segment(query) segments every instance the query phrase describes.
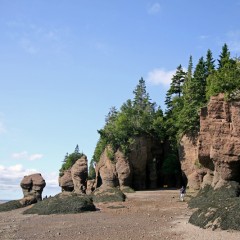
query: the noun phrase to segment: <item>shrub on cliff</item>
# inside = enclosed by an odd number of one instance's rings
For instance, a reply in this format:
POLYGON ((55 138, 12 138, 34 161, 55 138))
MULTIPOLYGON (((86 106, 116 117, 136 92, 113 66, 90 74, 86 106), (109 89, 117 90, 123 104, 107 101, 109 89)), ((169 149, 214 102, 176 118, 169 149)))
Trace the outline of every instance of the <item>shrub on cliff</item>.
POLYGON ((84 154, 79 152, 79 147, 80 146, 76 145, 74 152, 70 154, 67 153, 65 156, 61 169, 58 171, 60 172, 59 175, 61 176, 63 173, 63 171, 71 168, 77 160, 81 158, 84 154))

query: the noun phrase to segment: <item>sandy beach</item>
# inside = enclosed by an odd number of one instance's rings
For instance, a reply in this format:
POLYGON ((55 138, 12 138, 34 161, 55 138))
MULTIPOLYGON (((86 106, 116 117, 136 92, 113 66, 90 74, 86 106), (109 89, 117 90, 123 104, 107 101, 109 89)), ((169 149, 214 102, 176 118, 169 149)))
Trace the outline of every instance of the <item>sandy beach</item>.
POLYGON ((128 194, 126 202, 120 203, 103 203, 97 204, 98 211, 75 214, 42 216, 36 215, 22 215, 24 209, 20 209, 9 212, 0 213, 0 240, 6 240, 13 239, 17 240, 48 239, 67 239, 72 240, 79 239, 117 239, 121 240, 126 239, 130 239, 134 240, 145 239, 200 240, 219 240, 223 239, 234 240, 240 239, 240 232, 205 229, 201 229, 188 223, 189 216, 191 215, 191 210, 187 209, 187 202, 180 202, 178 198, 179 190, 160 190, 156 191, 139 191, 132 194, 128 194))

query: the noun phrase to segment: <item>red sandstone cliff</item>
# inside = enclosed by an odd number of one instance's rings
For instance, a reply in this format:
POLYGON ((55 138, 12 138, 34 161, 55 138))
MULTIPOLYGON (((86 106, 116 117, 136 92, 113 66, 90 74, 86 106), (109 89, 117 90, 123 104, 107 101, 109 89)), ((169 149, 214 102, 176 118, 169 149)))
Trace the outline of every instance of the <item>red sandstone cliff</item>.
POLYGON ((183 135, 180 146, 180 160, 182 169, 188 179, 190 188, 198 189, 202 185, 210 184, 215 188, 222 186, 227 181, 235 181, 240 182, 240 105, 240 101, 235 100, 226 102, 222 93, 217 96, 212 96, 206 108, 202 108, 200 112, 200 128, 199 135, 194 137, 191 139, 183 135))

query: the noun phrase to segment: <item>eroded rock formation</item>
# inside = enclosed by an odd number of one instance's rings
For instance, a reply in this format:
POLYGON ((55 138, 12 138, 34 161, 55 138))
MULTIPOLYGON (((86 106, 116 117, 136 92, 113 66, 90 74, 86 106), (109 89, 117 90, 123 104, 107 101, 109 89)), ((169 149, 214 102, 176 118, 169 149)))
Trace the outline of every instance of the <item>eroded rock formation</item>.
POLYGON ((201 109, 200 120, 200 128, 198 150, 198 155, 200 164, 207 168, 209 172, 213 175, 212 186, 217 188, 221 186, 224 181, 240 181, 240 173, 239 175, 240 167, 240 101, 232 101, 228 102, 224 101, 224 95, 220 93, 217 97, 212 97, 207 107, 201 109))
POLYGON ((184 135, 181 140, 179 146, 179 157, 181 165, 181 168, 183 172, 187 179, 187 183, 189 188, 193 190, 199 190, 203 181, 203 178, 207 171, 205 168, 203 168, 199 162, 198 157, 198 135, 192 135, 190 136, 184 135))
POLYGON ((62 189, 62 192, 66 191, 68 192, 72 192, 74 190, 74 186, 71 173, 71 170, 66 170, 62 173, 64 174, 60 177, 59 178, 59 185, 62 189))
POLYGON ((200 112, 200 128, 199 135, 192 139, 190 139, 185 136, 181 139, 180 154, 181 167, 188 179, 189 186, 198 186, 193 188, 197 189, 200 185, 204 186, 208 184, 215 188, 219 188, 228 181, 233 181, 240 182, 240 105, 240 101, 224 101, 224 94, 218 94, 220 95, 211 97, 210 101, 207 107, 202 108, 200 112))
POLYGON ((25 206, 26 205, 31 205, 29 204, 35 203, 42 200, 42 192, 43 190, 46 185, 45 181, 40 173, 36 173, 28 176, 24 176, 24 177, 21 182, 20 185, 22 189, 24 197, 21 201, 20 199, 20 203, 25 206))
POLYGON ((84 154, 80 159, 78 159, 70 169, 64 171, 62 176, 59 177, 59 186, 61 187, 62 191, 63 192, 67 191, 65 192, 85 193, 86 191, 87 184, 88 170, 88 163, 87 158, 84 154))
POLYGON ((87 158, 84 154, 80 159, 76 161, 74 165, 72 166, 71 170, 71 174, 74 186, 74 192, 79 193, 85 193, 86 191, 86 183, 88 175, 88 167, 87 158))
POLYGON ((163 160, 161 144, 148 137, 136 137, 131 147, 130 155, 126 158, 123 153, 118 149, 114 154, 108 146, 102 154, 98 163, 95 168, 96 174, 96 187, 115 187, 120 186, 121 190, 127 187, 131 187, 137 190, 141 190, 150 188, 152 189, 158 187, 159 173, 160 170, 159 163, 163 160))

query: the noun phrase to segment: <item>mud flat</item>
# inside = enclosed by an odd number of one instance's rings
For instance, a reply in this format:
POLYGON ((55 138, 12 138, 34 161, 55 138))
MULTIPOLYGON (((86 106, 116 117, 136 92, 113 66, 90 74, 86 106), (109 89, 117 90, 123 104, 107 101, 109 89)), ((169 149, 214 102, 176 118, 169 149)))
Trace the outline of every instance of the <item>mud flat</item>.
POLYGON ((102 203, 96 204, 98 211, 77 214, 55 215, 22 215, 23 209, 19 209, 8 212, 0 213, 0 240, 19 239, 25 240, 52 239, 67 239, 71 240, 82 239, 96 239, 100 240, 107 239, 116 239, 121 240, 130 239, 134 240, 145 239, 197 240, 211 239, 216 240, 226 239, 231 240, 240 239, 240 232, 212 230, 208 229, 207 230, 196 227, 188 223, 189 218, 192 210, 188 210, 186 202, 180 202, 178 198, 179 190, 160 190, 156 191, 139 191, 135 193, 128 194, 126 202, 114 203, 102 203))

